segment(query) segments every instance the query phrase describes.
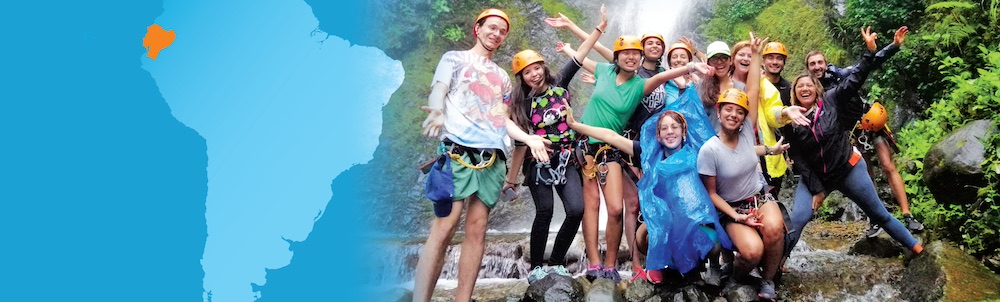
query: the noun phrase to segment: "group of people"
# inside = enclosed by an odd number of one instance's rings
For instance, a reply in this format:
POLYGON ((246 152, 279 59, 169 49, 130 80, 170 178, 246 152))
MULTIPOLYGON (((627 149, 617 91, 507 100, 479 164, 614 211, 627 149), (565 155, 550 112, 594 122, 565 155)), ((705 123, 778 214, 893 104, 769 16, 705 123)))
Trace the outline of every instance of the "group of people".
MULTIPOLYGON (((908 30, 904 26, 897 31, 891 44, 875 54, 877 34, 862 30, 866 49, 856 65, 841 69, 828 66, 821 52, 815 51, 805 57, 809 69, 789 82, 780 76, 789 53, 783 44, 753 36, 732 46, 716 40, 702 54, 688 38, 669 45, 660 33, 618 37, 610 49, 597 42, 608 27, 607 11, 602 5, 600 21, 589 33, 562 15, 544 20, 548 25, 570 31, 582 41, 576 50, 561 42, 555 48, 572 58, 555 74, 541 55, 531 49, 518 52, 510 64, 514 79, 491 59, 510 31, 510 18, 498 9, 485 9, 471 26, 476 45, 465 51, 449 51, 442 57, 435 72, 422 126, 424 135, 440 139, 441 155, 430 170, 426 192, 436 215, 417 265, 413 295, 414 301, 429 301, 442 267, 445 253, 465 207, 465 234, 459 260, 457 302, 470 300, 483 256, 487 219, 502 192, 527 185, 536 209, 530 237, 530 283, 549 274, 569 275, 564 258, 582 223, 587 262, 586 277, 620 281, 617 256, 623 233, 631 249, 633 277, 661 283, 664 273, 689 276, 706 272, 707 277, 728 271, 735 280, 744 280, 753 269, 760 269, 759 297, 776 300, 774 277, 827 193, 837 189, 860 206, 874 224, 917 254, 924 249, 901 222, 892 217, 876 193, 864 156, 854 145, 874 133, 876 147, 891 140, 881 105, 869 106, 857 94, 870 72, 898 51, 908 30), (583 68, 584 80, 595 87, 579 122, 574 117, 569 82, 583 68), (798 177, 791 212, 773 199, 790 166, 798 177), (562 201, 567 215, 556 235, 550 257, 544 259, 556 193, 562 201), (599 248, 599 218, 602 193, 607 211, 604 239, 608 247, 602 260, 599 248), (589 52, 597 51, 608 63, 587 59, 589 52)), ((889 150, 875 147, 886 172, 894 171, 889 150)), ((915 225, 901 192, 896 192, 911 230, 915 225)))

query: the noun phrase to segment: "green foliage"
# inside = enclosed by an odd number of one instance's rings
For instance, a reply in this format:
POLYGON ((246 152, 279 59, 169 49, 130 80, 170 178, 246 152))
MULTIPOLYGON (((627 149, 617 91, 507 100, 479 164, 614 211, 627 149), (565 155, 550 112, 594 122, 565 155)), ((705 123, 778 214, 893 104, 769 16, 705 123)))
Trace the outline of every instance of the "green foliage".
POLYGON ((914 25, 922 16, 924 5, 922 1, 902 0, 847 0, 845 4, 845 15, 831 23, 831 28, 836 38, 849 47, 852 53, 860 53, 864 47, 859 34, 861 28, 869 26, 882 37, 888 38, 881 41, 890 41, 896 29, 905 25, 914 25))
POLYGON ((766 8, 770 4, 770 0, 724 0, 717 3, 716 10, 716 15, 729 20, 747 20, 756 16, 766 8))
POLYGON ((790 54, 786 62, 785 70, 783 74, 786 78, 795 76, 805 70, 805 54, 813 50, 822 50, 829 61, 839 64, 843 63, 847 53, 837 44, 833 41, 828 33, 826 20, 821 9, 812 7, 804 0, 775 0, 773 4, 761 10, 751 19, 737 22, 726 17, 729 13, 725 11, 727 1, 723 1, 716 4, 716 15, 700 28, 702 32, 709 40, 720 40, 725 41, 731 45, 738 41, 747 39, 749 31, 753 30, 756 36, 769 37, 771 41, 779 41, 786 45, 790 54))
MULTIPOLYGON (((987 152, 987 157, 983 164, 988 186, 979 190, 979 200, 968 205, 937 205, 923 181, 923 167, 921 163, 928 150, 950 132, 974 120, 989 119, 1000 125, 1000 51, 979 46, 980 58, 986 65, 971 71, 952 72, 945 79, 952 87, 946 97, 932 104, 928 111, 928 119, 915 122, 901 131, 898 136, 902 153, 899 159, 915 163, 900 170, 911 204, 916 205, 912 210, 916 215, 931 218, 927 222, 943 237, 960 243, 975 255, 1000 254, 1000 237, 995 233, 1000 227, 1000 201, 997 190, 997 184, 1000 179, 1000 160, 996 152, 987 152)), ((1000 133, 983 141, 986 150, 998 150, 1000 146, 1000 133)), ((955 58, 941 61, 948 62, 943 68, 958 69, 965 65, 955 58)))
POLYGON ((441 36, 452 42, 457 42, 465 38, 465 30, 456 26, 447 27, 441 36))

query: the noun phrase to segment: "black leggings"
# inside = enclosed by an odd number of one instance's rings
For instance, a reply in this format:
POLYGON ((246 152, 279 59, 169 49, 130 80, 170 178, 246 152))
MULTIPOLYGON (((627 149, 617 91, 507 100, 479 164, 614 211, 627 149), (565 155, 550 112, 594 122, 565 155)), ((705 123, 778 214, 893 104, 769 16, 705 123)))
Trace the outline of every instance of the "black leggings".
POLYGON ((582 180, 578 167, 566 168, 566 184, 550 186, 527 184, 535 205, 536 212, 531 231, 530 244, 530 259, 532 267, 542 266, 551 221, 553 214, 554 200, 553 187, 558 194, 563 203, 566 216, 556 236, 549 263, 551 265, 565 265, 565 256, 579 229, 584 211, 582 191, 582 180))

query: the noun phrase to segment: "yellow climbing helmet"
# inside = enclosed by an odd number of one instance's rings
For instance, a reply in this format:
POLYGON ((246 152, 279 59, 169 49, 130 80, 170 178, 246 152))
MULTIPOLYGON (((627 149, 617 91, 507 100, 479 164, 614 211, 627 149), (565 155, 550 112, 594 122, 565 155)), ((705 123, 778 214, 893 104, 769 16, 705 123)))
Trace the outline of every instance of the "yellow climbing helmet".
POLYGON ((730 103, 738 105, 744 109, 749 112, 748 100, 748 96, 742 91, 736 88, 729 88, 721 94, 718 100, 717 105, 720 109, 724 103, 730 103))
POLYGON ((613 52, 616 53, 623 50, 633 49, 641 51, 643 50, 641 40, 634 36, 630 35, 625 35, 618 37, 614 43, 613 52))
POLYGON ((866 131, 875 132, 881 130, 885 125, 887 121, 887 112, 883 105, 877 102, 875 102, 867 113, 862 117, 861 122, 861 129, 866 131))
POLYGON ((775 54, 780 54, 786 57, 788 56, 787 50, 784 44, 777 42, 770 42, 765 45, 763 50, 762 55, 775 54))
POLYGON ((512 70, 514 74, 517 74, 527 66, 537 62, 544 62, 544 60, 536 51, 530 50, 524 50, 518 53, 513 57, 512 62, 512 70))
POLYGON ((498 9, 494 8, 490 8, 485 10, 480 14, 478 16, 473 24, 473 28, 475 29, 476 25, 481 21, 486 18, 492 16, 496 16, 502 18, 507 24, 509 30, 510 24, 510 20, 506 13, 498 9))

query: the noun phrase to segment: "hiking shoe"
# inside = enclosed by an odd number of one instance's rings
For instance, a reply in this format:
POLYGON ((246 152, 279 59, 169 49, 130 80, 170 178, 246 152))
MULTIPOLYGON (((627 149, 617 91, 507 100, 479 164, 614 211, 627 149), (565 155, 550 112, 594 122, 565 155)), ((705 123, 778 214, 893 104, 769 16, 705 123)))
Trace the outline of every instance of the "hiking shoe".
POLYGON ((775 286, 773 281, 769 280, 762 280, 761 282, 760 289, 758 295, 761 299, 773 301, 777 300, 777 295, 775 291, 775 286))
POLYGON ((715 286, 719 286, 723 283, 721 282, 722 276, 722 272, 721 267, 709 267, 702 275, 702 280, 707 284, 715 286))
POLYGON ((569 271, 562 265, 555 265, 557 266, 550 267, 549 271, 550 275, 552 273, 559 275, 571 277, 571 275, 569 271))
POLYGON ((633 271, 633 276, 630 282, 635 282, 635 281, 640 279, 644 280, 649 281, 646 270, 641 268, 633 271))
POLYGON ((882 228, 877 224, 873 223, 870 223, 870 227, 869 228, 864 234, 866 237, 871 238, 876 237, 883 232, 882 228))
POLYGON ((911 215, 907 214, 903 216, 904 223, 906 224, 907 229, 908 229, 912 232, 919 232, 924 230, 924 226, 911 215))
POLYGON ((616 268, 612 267, 613 268, 605 268, 603 271, 603 277, 612 281, 617 284, 621 281, 621 277, 619 273, 616 268))
POLYGON ((604 268, 600 265, 593 265, 588 267, 585 273, 585 275, 588 280, 589 281, 593 282, 595 280, 599 278, 604 278, 603 269, 604 268))
POLYGON ((528 282, 531 283, 544 278, 548 275, 548 272, 540 266, 536 266, 529 274, 527 278, 528 282))

